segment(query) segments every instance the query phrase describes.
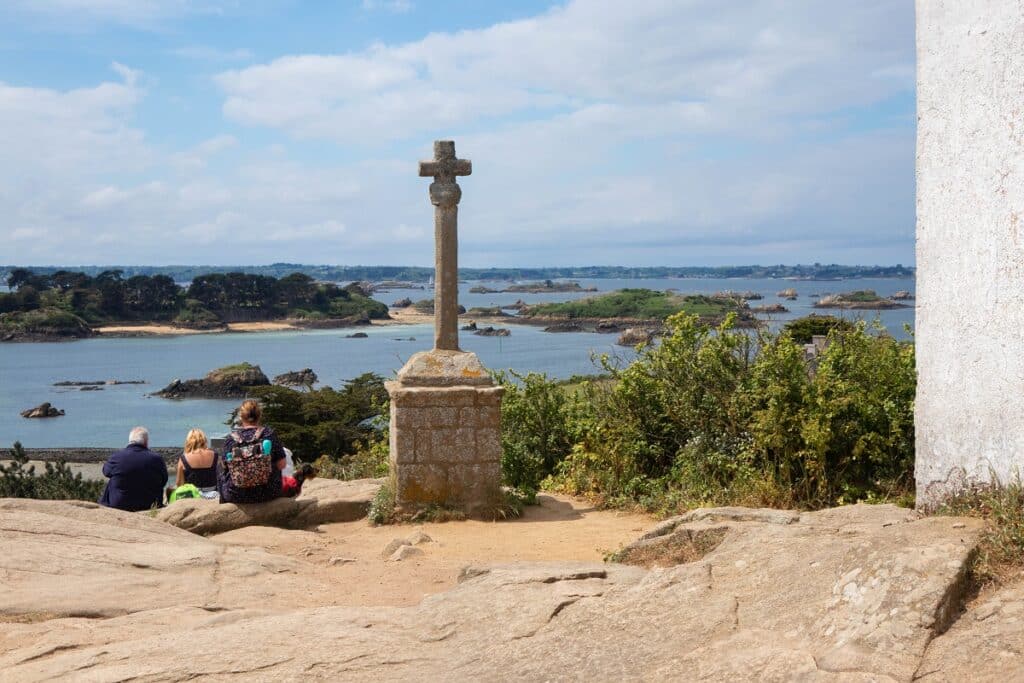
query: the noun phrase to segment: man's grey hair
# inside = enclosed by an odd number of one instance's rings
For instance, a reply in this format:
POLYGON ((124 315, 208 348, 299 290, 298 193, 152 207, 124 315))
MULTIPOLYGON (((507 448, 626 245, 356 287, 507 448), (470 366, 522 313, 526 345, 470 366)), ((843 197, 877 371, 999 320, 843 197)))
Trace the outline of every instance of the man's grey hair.
POLYGON ((148 446, 149 440, 149 433, 146 427, 140 426, 136 426, 130 432, 128 444, 130 445, 134 444, 144 446, 148 446))

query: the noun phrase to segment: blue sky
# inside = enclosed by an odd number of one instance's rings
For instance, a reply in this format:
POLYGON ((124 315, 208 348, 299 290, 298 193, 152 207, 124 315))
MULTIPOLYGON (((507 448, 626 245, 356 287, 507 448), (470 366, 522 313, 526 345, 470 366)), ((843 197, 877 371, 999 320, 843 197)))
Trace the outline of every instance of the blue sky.
POLYGON ((327 2, 288 0, 5 0, 0 15, 0 264, 312 263, 429 265, 432 261, 432 210, 416 165, 437 138, 455 138, 458 154, 474 161, 474 175, 461 180, 460 259, 465 266, 624 264, 675 265, 819 262, 912 264, 914 240, 914 26, 911 0, 824 3, 817 0, 574 0, 567 2, 452 0, 359 0, 327 2))

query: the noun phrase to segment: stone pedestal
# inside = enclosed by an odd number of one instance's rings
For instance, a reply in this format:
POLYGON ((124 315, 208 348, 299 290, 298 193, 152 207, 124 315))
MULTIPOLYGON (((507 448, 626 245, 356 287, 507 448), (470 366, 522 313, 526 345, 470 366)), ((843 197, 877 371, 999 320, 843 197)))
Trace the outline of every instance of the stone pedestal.
POLYGON ((398 507, 408 513, 432 504, 461 509, 472 515, 495 505, 500 499, 501 469, 500 407, 503 388, 495 385, 474 353, 437 349, 415 354, 398 374, 398 379, 386 384, 391 401, 390 432, 390 476, 398 507))

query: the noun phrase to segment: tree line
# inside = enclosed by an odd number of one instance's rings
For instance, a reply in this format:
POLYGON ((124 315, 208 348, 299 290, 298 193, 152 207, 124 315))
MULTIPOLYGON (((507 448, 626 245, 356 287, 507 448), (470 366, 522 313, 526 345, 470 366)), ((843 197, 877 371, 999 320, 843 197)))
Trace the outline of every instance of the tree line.
POLYGON ((309 318, 337 318, 364 314, 371 319, 387 316, 387 306, 371 299, 368 292, 355 283, 344 287, 331 283, 318 282, 308 275, 296 272, 280 278, 243 272, 213 273, 196 276, 186 288, 180 286, 167 274, 125 276, 121 269, 104 270, 92 276, 82 271, 58 270, 51 272, 37 272, 24 267, 9 270, 6 283, 11 291, 0 294, 0 313, 26 312, 44 308, 51 308, 75 314, 90 323, 117 321, 165 321, 191 325, 216 324, 241 320, 260 320, 286 317, 309 318))

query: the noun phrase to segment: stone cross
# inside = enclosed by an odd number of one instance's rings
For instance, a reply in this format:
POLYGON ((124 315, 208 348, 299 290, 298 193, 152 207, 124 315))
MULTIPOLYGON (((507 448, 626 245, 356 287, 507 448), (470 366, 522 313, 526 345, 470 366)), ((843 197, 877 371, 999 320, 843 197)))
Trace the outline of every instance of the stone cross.
POLYGON ((434 143, 434 160, 419 162, 419 177, 433 176, 434 180, 429 189, 431 201, 435 208, 435 336, 434 349, 458 351, 458 275, 457 252, 457 207, 461 197, 461 190, 456 181, 456 176, 469 176, 472 171, 471 161, 456 158, 453 141, 439 140, 434 143))

